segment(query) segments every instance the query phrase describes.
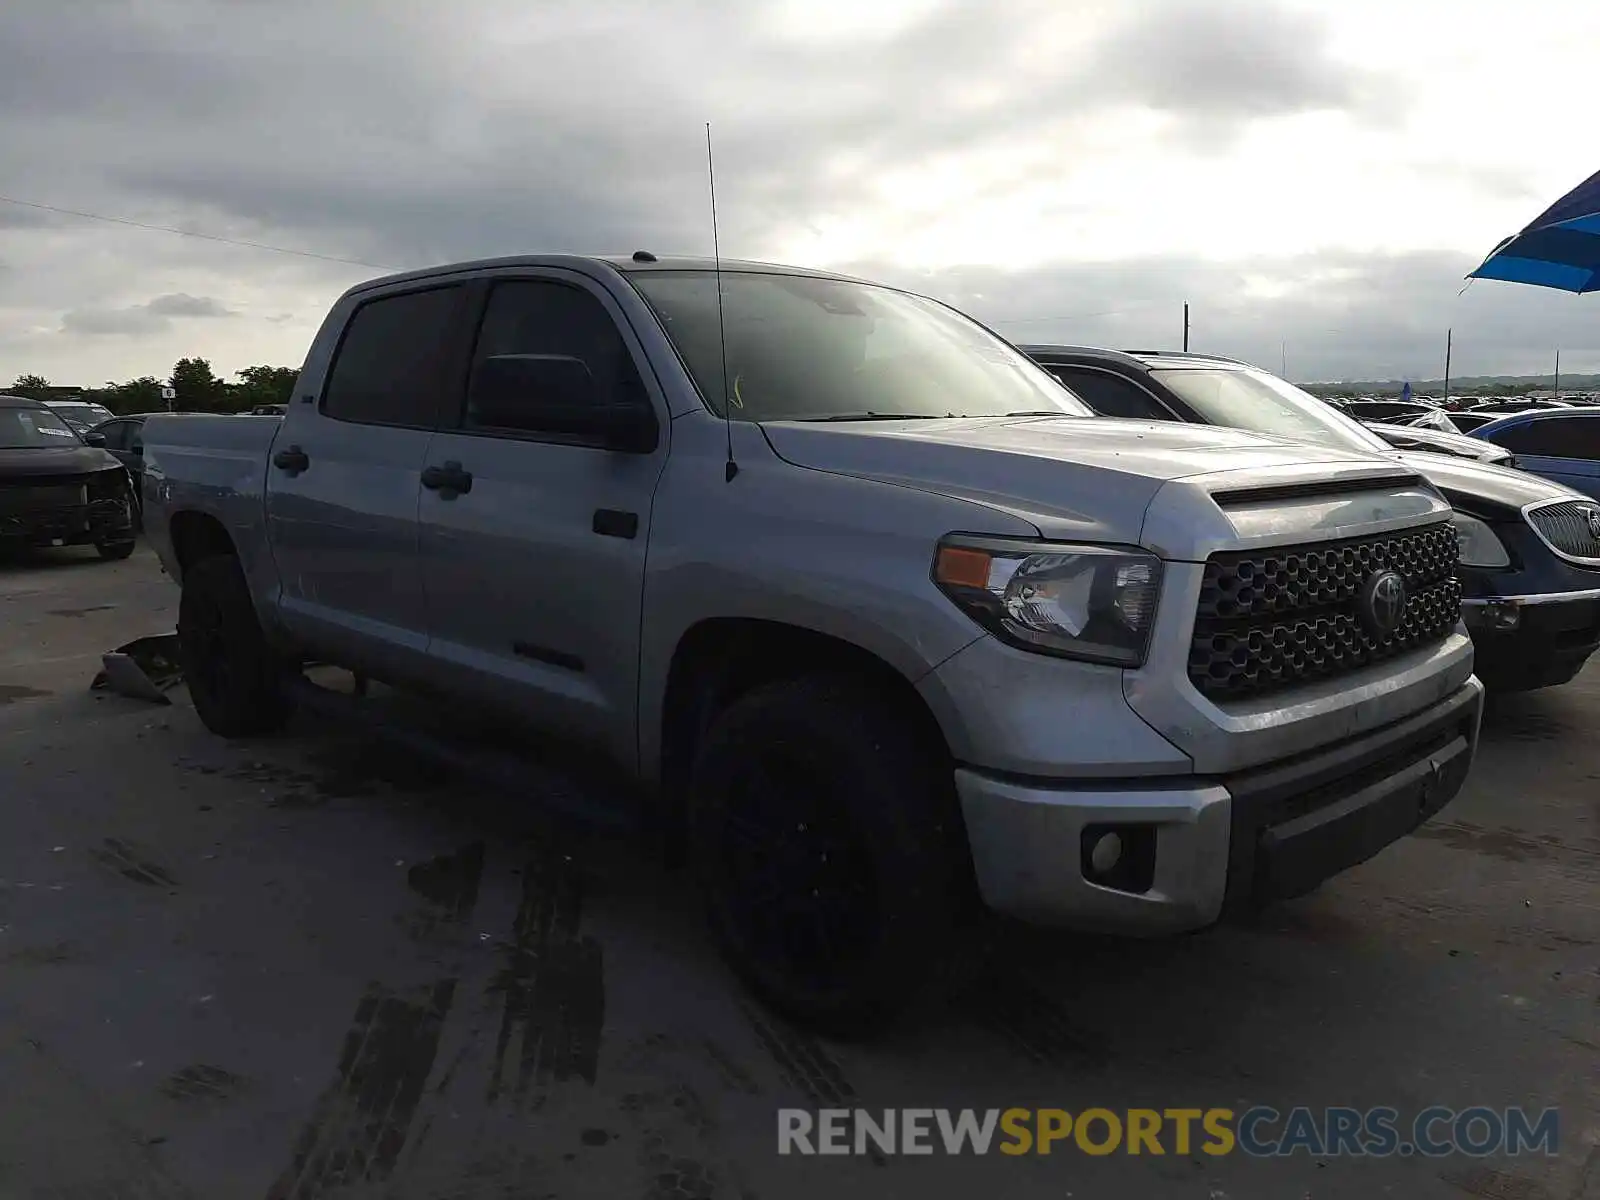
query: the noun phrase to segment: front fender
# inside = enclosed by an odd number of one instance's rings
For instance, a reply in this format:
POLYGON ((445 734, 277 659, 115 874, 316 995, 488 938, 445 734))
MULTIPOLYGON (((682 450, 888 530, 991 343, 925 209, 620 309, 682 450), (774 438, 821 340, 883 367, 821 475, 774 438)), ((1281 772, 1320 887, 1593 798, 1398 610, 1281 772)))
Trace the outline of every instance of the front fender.
POLYGON ((656 500, 644 596, 640 661, 640 768, 647 782, 659 778, 664 700, 676 649, 692 628, 711 618, 744 618, 790 626, 833 638, 874 655, 912 684, 982 635, 983 631, 934 587, 929 575, 938 540, 950 531, 1037 538, 1035 526, 987 506, 906 487, 796 467, 753 445, 739 452, 740 469, 734 482, 724 482, 719 456, 679 455, 677 442, 656 500))

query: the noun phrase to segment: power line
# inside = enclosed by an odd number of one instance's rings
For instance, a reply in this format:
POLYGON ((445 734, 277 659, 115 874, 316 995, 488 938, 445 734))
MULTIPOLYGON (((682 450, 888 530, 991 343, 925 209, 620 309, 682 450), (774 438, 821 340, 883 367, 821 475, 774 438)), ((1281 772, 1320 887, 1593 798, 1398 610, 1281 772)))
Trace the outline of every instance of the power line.
POLYGON ((72 209, 0 195, 0 202, 46 212, 115 224, 145 230, 195 238, 240 247, 267 251, 346 265, 358 266, 383 271, 391 271, 400 269, 391 266, 246 240, 233 238, 139 221, 126 218, 72 209))

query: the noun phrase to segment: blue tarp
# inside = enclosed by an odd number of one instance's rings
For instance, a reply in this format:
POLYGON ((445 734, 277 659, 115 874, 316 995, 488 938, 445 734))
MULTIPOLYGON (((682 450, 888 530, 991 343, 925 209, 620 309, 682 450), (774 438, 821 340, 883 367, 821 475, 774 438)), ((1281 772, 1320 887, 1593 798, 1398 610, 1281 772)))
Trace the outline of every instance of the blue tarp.
POLYGON ((1493 279, 1534 285, 1578 293, 1600 291, 1600 171, 1558 200, 1517 235, 1502 242, 1468 278, 1493 279))

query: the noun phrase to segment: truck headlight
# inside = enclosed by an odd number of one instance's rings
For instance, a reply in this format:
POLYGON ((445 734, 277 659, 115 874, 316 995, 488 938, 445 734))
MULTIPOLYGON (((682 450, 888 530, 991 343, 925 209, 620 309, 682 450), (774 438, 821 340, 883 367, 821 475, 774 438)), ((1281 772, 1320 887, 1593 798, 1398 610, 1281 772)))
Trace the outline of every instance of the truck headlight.
POLYGON ((1161 574, 1161 560, 1141 550, 975 537, 951 536, 940 542, 931 574, 935 584, 968 615, 1002 640, 1020 648, 1081 660, 1135 668, 1143 662, 1154 621, 1161 574))
POLYGON ((1500 539, 1485 522, 1477 518, 1458 512, 1451 518, 1459 546, 1459 563, 1463 566, 1481 568, 1503 568, 1510 564, 1509 554, 1500 539))

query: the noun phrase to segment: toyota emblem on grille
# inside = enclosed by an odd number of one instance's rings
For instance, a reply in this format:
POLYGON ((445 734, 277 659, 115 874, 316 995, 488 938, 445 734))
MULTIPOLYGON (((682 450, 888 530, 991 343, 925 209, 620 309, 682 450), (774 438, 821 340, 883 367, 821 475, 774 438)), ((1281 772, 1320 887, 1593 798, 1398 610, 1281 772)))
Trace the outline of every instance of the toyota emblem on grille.
POLYGON ((1589 506, 1580 506, 1579 511, 1586 520, 1588 531, 1596 540, 1600 540, 1600 508, 1589 506))
POLYGON ((1363 584, 1358 597, 1358 613, 1364 625, 1375 635, 1391 634, 1401 622, 1407 604, 1407 591, 1405 580, 1398 572, 1386 569, 1373 574, 1363 584))

